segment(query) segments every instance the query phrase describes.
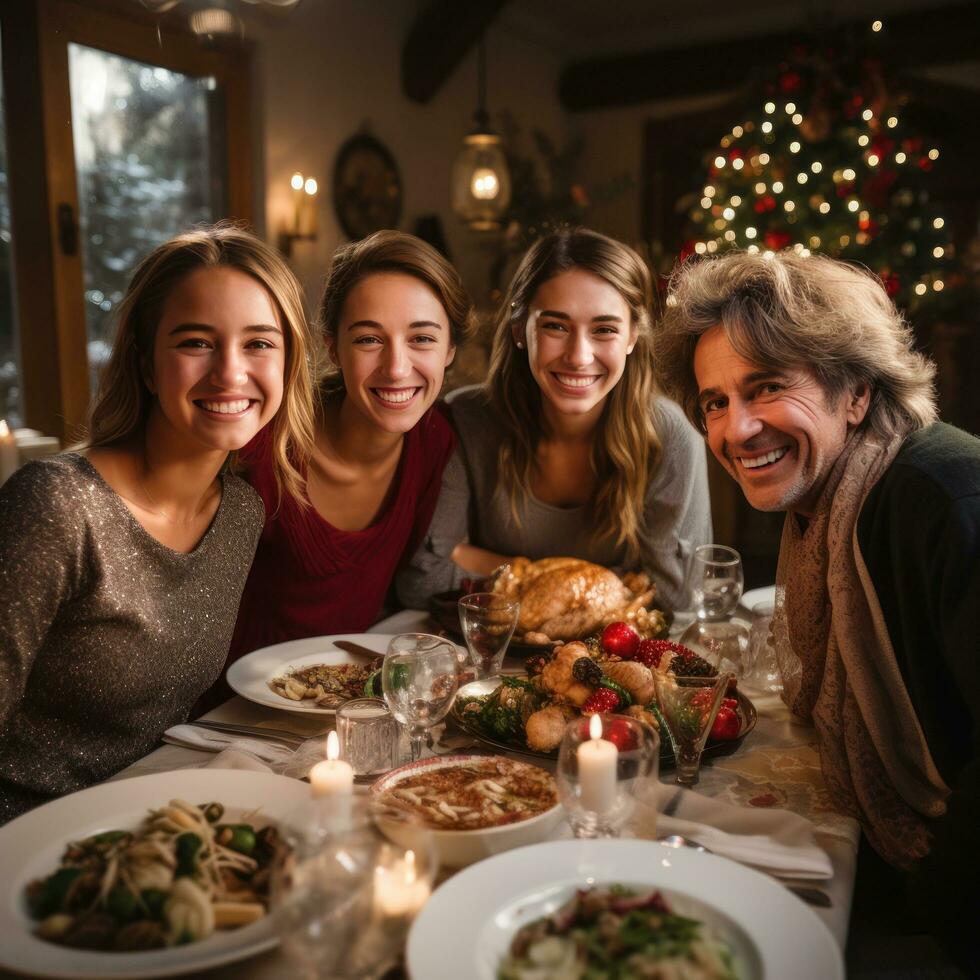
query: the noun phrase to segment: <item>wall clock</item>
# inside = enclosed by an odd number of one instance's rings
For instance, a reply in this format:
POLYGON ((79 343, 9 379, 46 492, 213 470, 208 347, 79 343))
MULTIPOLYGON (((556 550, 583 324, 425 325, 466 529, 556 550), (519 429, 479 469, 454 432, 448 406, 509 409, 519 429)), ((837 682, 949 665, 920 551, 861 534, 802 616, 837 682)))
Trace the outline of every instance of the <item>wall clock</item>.
POLYGON ((369 134, 359 133, 348 140, 339 150, 334 170, 333 195, 335 210, 342 229, 352 240, 358 240, 378 230, 397 227, 402 207, 402 187, 397 165, 389 150, 379 141, 369 134))

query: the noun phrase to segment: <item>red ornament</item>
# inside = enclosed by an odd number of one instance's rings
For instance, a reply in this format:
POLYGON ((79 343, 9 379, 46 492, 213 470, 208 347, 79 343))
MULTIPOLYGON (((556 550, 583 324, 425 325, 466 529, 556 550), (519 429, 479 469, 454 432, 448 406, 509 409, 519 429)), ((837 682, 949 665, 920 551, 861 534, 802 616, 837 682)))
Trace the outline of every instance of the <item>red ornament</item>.
POLYGON ((775 230, 768 230, 764 237, 766 246, 773 251, 777 251, 788 246, 791 242, 792 238, 790 234, 786 232, 775 230))
POLYGON ((889 297, 893 297, 899 293, 901 289, 901 282, 897 275, 888 273, 883 278, 883 284, 887 294, 889 297))
POLYGON ((601 637, 601 644, 607 653, 616 655, 626 660, 632 659, 636 652, 640 641, 639 634, 628 623, 617 621, 606 626, 601 637))
POLYGON ((729 741, 737 738, 740 730, 740 724, 738 716, 730 707, 721 706, 713 722, 710 733, 711 738, 723 741, 729 741))
POLYGON ((789 94, 799 90, 802 82, 801 76, 796 71, 789 71, 779 76, 779 87, 782 93, 789 94))
POLYGON ((693 239, 689 239, 681 247, 678 258, 682 262, 696 251, 694 247, 695 243, 693 239))
POLYGON ((921 156, 918 161, 918 165, 920 169, 926 172, 930 171, 933 167, 933 162, 926 156, 921 156))

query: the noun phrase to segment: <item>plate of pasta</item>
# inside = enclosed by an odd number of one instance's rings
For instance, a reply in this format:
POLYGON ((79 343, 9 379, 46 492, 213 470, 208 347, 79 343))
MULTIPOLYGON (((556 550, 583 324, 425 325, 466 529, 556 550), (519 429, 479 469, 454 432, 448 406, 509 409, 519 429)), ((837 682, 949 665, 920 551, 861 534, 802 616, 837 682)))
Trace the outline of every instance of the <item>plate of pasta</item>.
POLYGON ((452 980, 463 975, 477 980, 556 980, 563 977, 678 976, 699 980, 760 980, 764 977, 792 977, 796 980, 844 980, 842 952, 828 929, 808 907, 767 876, 714 854, 665 847, 656 841, 600 839, 547 842, 505 852, 465 869, 440 886, 415 920, 409 935, 406 957, 409 975, 430 980, 452 980))
POLYGON ((104 783, 48 803, 0 827, 0 876, 8 890, 7 901, 0 906, 0 967, 41 976, 82 978, 155 977, 191 974, 260 953, 278 943, 268 913, 268 880, 282 844, 278 828, 310 793, 304 783, 275 774, 240 770, 195 769, 167 772, 104 783))

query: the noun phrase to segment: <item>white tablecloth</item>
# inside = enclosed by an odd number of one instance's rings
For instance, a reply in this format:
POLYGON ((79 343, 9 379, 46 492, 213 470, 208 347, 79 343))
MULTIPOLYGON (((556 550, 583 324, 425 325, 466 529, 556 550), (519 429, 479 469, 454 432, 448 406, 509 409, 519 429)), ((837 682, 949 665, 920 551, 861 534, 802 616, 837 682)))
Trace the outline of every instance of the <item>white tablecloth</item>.
MULTIPOLYGON (((785 808, 809 818, 817 827, 817 841, 827 852, 833 865, 834 877, 816 884, 832 898, 833 907, 814 909, 841 945, 845 946, 854 884, 859 829, 855 821, 833 812, 821 776, 813 729, 795 720, 777 697, 753 699, 760 713, 756 728, 731 756, 706 757, 697 791, 740 806, 785 808)), ((235 697, 205 716, 213 720, 293 730, 308 737, 322 733, 333 721, 328 715, 308 718, 267 708, 235 697)), ((157 772, 204 766, 213 758, 212 754, 165 744, 112 778, 121 779, 157 772)), ((258 957, 201 974, 211 980, 279 980, 292 974, 288 961, 276 950, 258 957)), ((376 624, 369 632, 394 633, 429 630, 433 627, 426 613, 407 609, 376 624)), ((672 770, 663 773, 663 782, 672 782, 672 770)))

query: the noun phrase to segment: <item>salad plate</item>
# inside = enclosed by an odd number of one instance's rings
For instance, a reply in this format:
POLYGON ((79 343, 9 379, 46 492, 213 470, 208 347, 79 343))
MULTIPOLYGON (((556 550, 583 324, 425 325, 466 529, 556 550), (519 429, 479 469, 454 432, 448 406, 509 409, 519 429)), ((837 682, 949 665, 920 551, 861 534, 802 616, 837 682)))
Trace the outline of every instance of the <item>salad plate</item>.
MULTIPOLYGON (((494 692, 498 686, 498 680, 492 678, 473 681, 460 687, 450 713, 456 725, 466 733, 481 742, 494 748, 536 759, 558 760, 558 751, 545 752, 529 748, 523 740, 503 738, 482 726, 479 721, 464 710, 467 703, 476 698, 482 698, 494 692)), ((738 691, 740 727, 737 738, 725 741, 709 738, 702 754, 724 755, 733 751, 756 726, 758 718, 757 709, 751 700, 742 692, 738 691)), ((675 763, 671 743, 665 732, 660 732, 660 760, 662 766, 669 766, 675 763)))
POLYGON ((34 936, 37 923, 29 914, 25 891, 29 882, 47 877, 57 868, 67 844, 109 830, 135 830, 150 810, 160 808, 176 797, 196 804, 220 802, 228 814, 239 818, 248 813, 261 823, 282 823, 309 795, 309 787, 297 780, 264 772, 205 768, 164 772, 104 783, 52 801, 0 827, 0 881, 5 882, 6 896, 0 907, 0 967, 37 976, 67 978, 165 977, 191 974, 256 955, 279 943, 268 915, 251 924, 213 934, 204 939, 181 946, 135 952, 103 952, 57 945, 34 936))
POLYGON ((657 888, 676 910, 700 921, 729 949, 741 980, 791 977, 795 980, 844 980, 842 953, 833 936, 812 910, 769 877, 722 857, 689 849, 671 849, 654 841, 601 839, 547 842, 502 853, 465 869, 439 887, 414 921, 407 944, 407 965, 410 976, 430 980, 454 980, 463 976, 477 980, 495 980, 515 933, 526 924, 555 912, 581 887, 619 885, 641 891, 657 888))
POLYGON ((367 659, 344 651, 335 646, 335 641, 348 641, 377 652, 379 658, 384 656, 392 636, 387 634, 360 633, 313 637, 290 641, 255 650, 236 661, 227 669, 228 685, 239 695, 255 703, 282 710, 305 714, 334 715, 335 708, 317 706, 312 699, 296 701, 278 694, 270 687, 271 682, 293 671, 317 665, 364 665, 367 659))

